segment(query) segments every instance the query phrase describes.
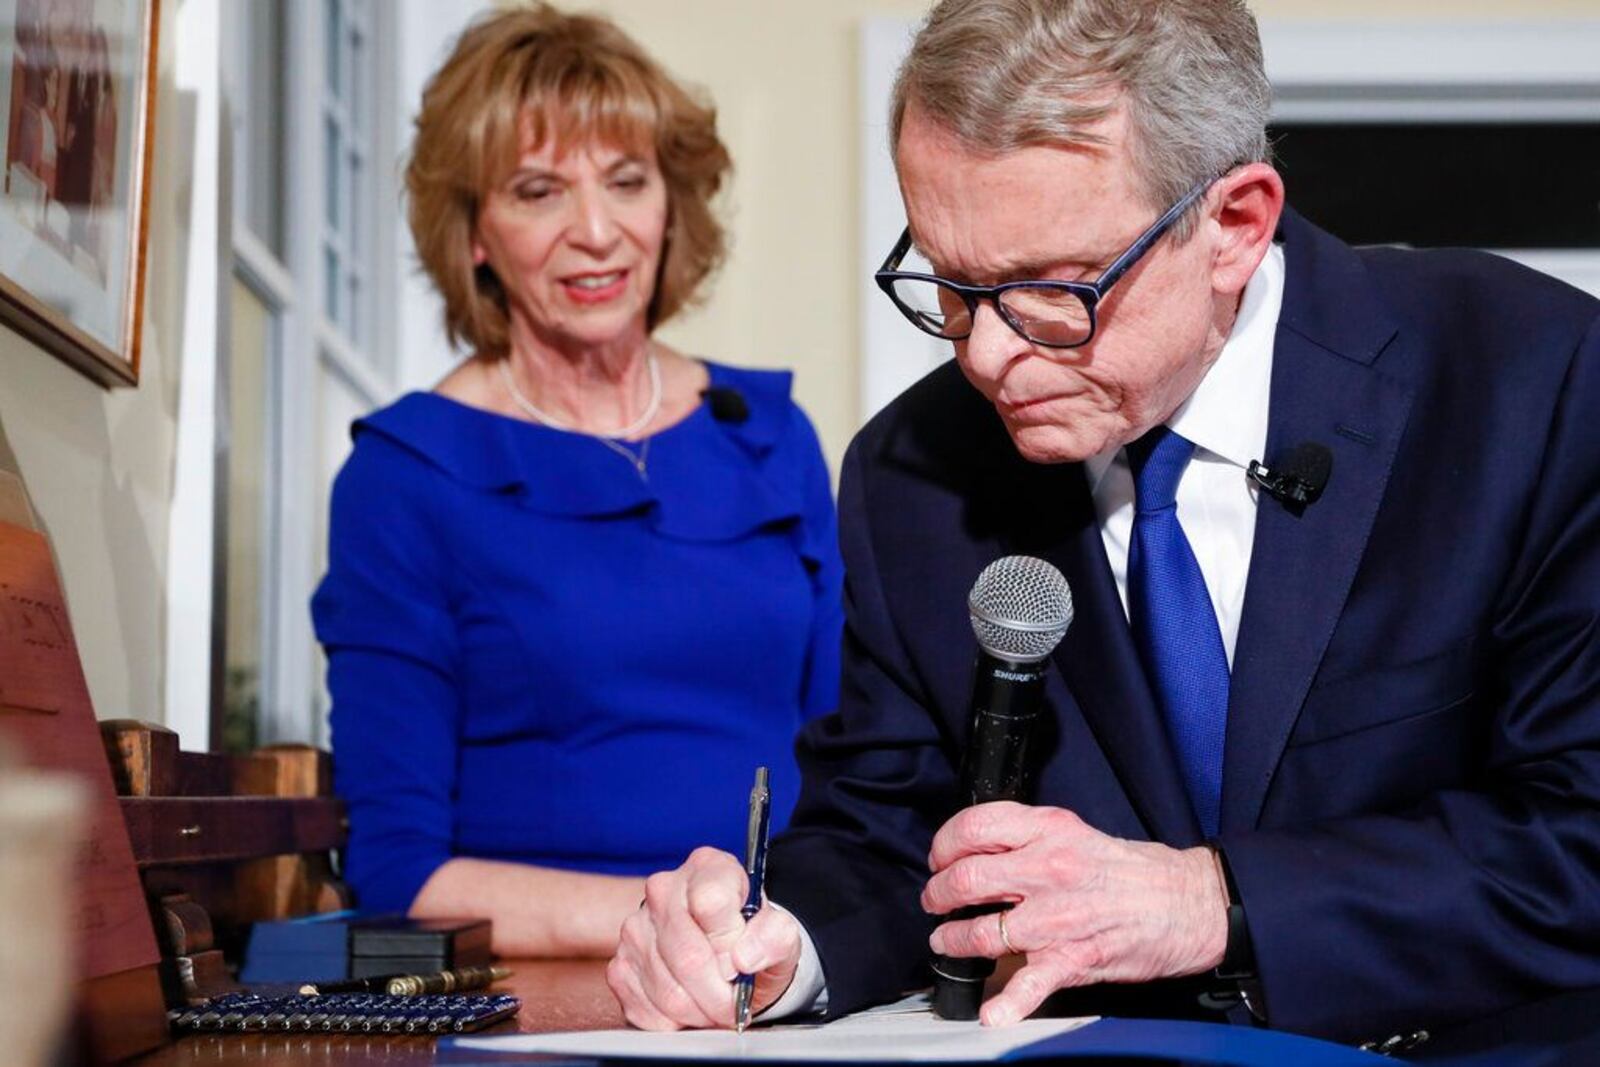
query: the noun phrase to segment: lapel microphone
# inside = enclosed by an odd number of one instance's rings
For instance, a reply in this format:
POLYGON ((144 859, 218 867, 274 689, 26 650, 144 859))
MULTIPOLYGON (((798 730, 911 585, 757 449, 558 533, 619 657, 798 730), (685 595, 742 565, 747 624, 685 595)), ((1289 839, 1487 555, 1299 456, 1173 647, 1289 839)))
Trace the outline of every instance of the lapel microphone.
POLYGON ((1304 442, 1295 446, 1270 469, 1257 460, 1251 460, 1247 470, 1247 477, 1297 517, 1319 499, 1331 475, 1332 453, 1326 446, 1312 442, 1304 442))
MULTIPOLYGON (((1031 767, 1027 755, 1029 737, 1044 706, 1043 691, 1048 659, 1065 634, 1073 618, 1072 598, 1065 577, 1047 561, 1027 556, 1009 556, 994 561, 981 572, 968 597, 969 618, 979 647, 970 702, 970 731, 960 770, 960 801, 963 807, 1005 799, 1027 803, 1032 794, 1031 767)), ((948 1020, 977 1019, 985 980, 994 972, 995 961, 984 957, 954 958, 936 955, 930 960, 934 976, 933 1014, 948 1020)), ((1001 910, 1000 905, 978 905, 957 910, 945 919, 964 919, 1001 910)))
POLYGON ((710 386, 701 392, 709 407, 713 418, 720 422, 739 424, 745 422, 749 416, 748 404, 740 391, 730 386, 710 386))

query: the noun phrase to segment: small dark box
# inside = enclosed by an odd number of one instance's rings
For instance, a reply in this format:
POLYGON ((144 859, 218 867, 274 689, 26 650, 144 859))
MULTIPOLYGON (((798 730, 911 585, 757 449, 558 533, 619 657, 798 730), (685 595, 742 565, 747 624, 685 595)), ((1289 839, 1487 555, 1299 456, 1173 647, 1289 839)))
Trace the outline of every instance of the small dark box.
POLYGON ((382 916, 355 920, 349 927, 350 973, 353 978, 390 974, 418 974, 490 964, 492 923, 487 919, 413 919, 396 916, 382 916))

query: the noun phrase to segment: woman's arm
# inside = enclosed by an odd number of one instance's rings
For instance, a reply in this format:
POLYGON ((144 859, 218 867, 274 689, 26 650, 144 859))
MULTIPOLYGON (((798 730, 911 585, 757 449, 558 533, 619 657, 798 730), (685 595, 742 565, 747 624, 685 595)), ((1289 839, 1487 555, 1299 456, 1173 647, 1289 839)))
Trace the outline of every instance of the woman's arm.
POLYGON ((343 855, 343 873, 362 908, 373 911, 404 911, 434 871, 452 858, 462 708, 457 630, 450 609, 450 556, 430 520, 433 483, 428 468, 376 435, 363 433, 334 485, 330 521, 329 569, 311 603, 316 630, 327 654, 335 790, 346 804, 351 831, 343 855))
POLYGON ((620 927, 626 916, 638 908, 644 894, 644 878, 583 873, 507 862, 457 857, 436 868, 416 897, 408 913, 415 918, 448 918, 485 915, 493 920, 493 952, 509 957, 605 958, 616 950, 620 927))

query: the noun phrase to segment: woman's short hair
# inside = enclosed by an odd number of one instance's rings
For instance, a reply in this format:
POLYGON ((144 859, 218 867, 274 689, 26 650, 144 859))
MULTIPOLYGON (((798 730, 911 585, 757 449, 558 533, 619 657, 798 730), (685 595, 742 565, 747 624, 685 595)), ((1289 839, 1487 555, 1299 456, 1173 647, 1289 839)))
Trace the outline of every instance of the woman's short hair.
POLYGON ((732 164, 715 128, 715 110, 672 79, 637 43, 604 17, 564 14, 544 2, 486 14, 464 31, 450 56, 426 86, 405 177, 409 221, 422 265, 444 298, 449 341, 492 355, 503 355, 509 347, 509 317, 504 290, 490 268, 472 262, 473 233, 485 196, 512 173, 524 151, 553 137, 561 146, 595 140, 626 150, 653 148, 668 194, 668 229, 646 325, 652 329, 694 300, 702 284, 723 260, 727 240, 711 204, 732 164))
MULTIPOLYGON (((1243 0, 941 0, 927 16, 898 75, 892 101, 891 150, 895 149, 908 103, 973 150, 1000 154, 1039 144, 1093 144, 1101 141, 1088 127, 1125 103, 1130 124, 1132 157, 1143 192, 1154 210, 1164 209, 1199 182, 1216 177, 1238 163, 1269 160, 1266 130, 1271 101, 1256 22, 1243 0)), ((1193 212, 1174 228, 1181 239, 1193 228, 1193 212)))

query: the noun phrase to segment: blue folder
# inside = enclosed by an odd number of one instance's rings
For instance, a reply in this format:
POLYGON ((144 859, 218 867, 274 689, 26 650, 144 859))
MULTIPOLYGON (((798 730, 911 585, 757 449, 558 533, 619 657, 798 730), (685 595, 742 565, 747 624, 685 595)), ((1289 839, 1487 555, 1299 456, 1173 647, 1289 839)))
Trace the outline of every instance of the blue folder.
POLYGON ((1387 1064, 1402 1062, 1352 1047, 1287 1033, 1232 1025, 1173 1020, 1105 1018, 1094 1023, 1018 1049, 1004 1057, 1005 1061, 1086 1058, 1140 1058, 1187 1064, 1235 1067, 1281 1067, 1333 1067, 1387 1064))

